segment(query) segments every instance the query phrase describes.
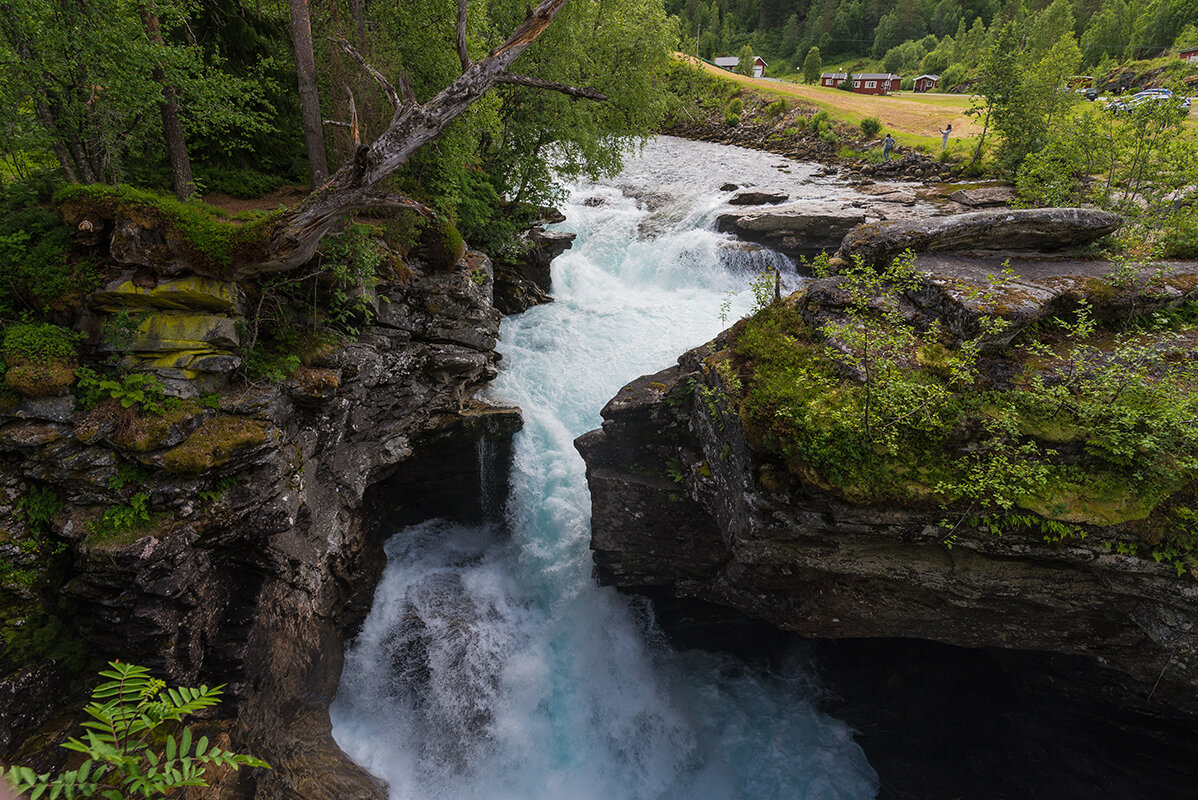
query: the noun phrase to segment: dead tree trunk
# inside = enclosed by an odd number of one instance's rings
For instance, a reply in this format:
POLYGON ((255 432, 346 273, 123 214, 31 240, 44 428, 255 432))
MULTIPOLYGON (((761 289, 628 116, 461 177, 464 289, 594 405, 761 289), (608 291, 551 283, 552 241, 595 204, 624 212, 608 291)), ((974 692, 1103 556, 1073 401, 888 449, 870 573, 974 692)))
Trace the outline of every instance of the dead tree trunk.
MULTIPOLYGON (((417 103, 407 82, 401 82, 402 96, 384 76, 367 63, 364 57, 344 39, 338 43, 379 85, 395 109, 389 127, 370 146, 355 140, 355 155, 324 184, 276 224, 266 248, 266 255, 257 263, 240 268, 239 273, 244 276, 287 270, 301 265, 311 258, 322 236, 347 213, 358 209, 385 207, 412 209, 431 217, 433 212, 415 201, 399 195, 376 192, 376 187, 405 163, 418 148, 437 137, 441 131, 495 85, 506 83, 563 92, 573 97, 604 101, 605 96, 593 90, 511 73, 507 69, 549 25, 567 0, 545 0, 524 19, 503 44, 479 61, 471 63, 464 44, 465 0, 459 0, 457 47, 464 68, 461 76, 425 104, 417 103)), ((356 120, 350 123, 334 123, 357 129, 356 120)))
POLYGON ((299 92, 301 103, 301 115, 309 161, 311 186, 314 192, 320 187, 328 175, 313 49, 309 9, 307 0, 288 0, 291 18, 290 28, 295 55, 299 92))

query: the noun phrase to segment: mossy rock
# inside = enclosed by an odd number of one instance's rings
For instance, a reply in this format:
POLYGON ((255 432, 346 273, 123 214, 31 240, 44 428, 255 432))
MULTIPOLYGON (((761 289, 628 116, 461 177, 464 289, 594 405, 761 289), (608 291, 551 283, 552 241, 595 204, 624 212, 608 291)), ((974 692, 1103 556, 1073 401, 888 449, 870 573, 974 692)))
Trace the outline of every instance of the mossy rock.
POLYGON ((201 312, 226 313, 240 314, 242 310, 241 293, 235 282, 190 275, 158 283, 150 288, 140 286, 132 278, 116 281, 93 295, 92 300, 94 306, 106 311, 115 312, 132 308, 146 308, 201 312))
POLYGON ((183 441, 199 427, 201 418, 205 412, 193 401, 183 401, 159 415, 137 412, 133 409, 127 409, 116 429, 108 438, 113 445, 131 452, 143 453, 176 445, 183 441))
POLYGON ((45 397, 62 395, 75 381, 75 365, 68 362, 53 362, 45 364, 26 363, 15 366, 9 366, 4 377, 5 383, 16 392, 27 397, 45 397))
POLYGON ((426 254, 431 268, 436 271, 451 272, 461 260, 465 252, 465 241, 451 220, 443 216, 439 216, 433 221, 429 222, 421 232, 420 242, 426 254))
POLYGON ((258 446, 267 440, 267 430, 263 423, 231 415, 220 415, 208 419, 181 444, 162 454, 162 463, 165 468, 174 473, 186 475, 197 475, 225 464, 237 450, 258 446))
MULTIPOLYGON (((118 222, 124 220, 146 231, 159 230, 166 249, 181 256, 193 271, 203 275, 224 276, 232 275, 236 266, 262 260, 266 256, 270 229, 277 213, 266 214, 243 224, 236 224, 217 209, 197 201, 182 202, 168 196, 129 187, 115 187, 104 185, 66 185, 56 191, 53 200, 64 222, 73 227, 97 219, 118 222)), ((160 270, 165 264, 152 263, 145 266, 160 270)))

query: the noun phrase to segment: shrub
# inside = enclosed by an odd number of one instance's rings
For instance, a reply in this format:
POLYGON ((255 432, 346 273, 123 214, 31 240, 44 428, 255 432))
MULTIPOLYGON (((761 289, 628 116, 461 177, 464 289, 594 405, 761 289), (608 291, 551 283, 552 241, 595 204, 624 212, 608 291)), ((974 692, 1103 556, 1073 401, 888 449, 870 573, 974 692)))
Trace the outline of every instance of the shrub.
POLYGON ((729 102, 727 109, 728 114, 740 115, 743 111, 743 102, 738 96, 729 102))
POLYGON ((1162 238, 1162 254, 1164 258, 1181 259, 1198 259, 1198 211, 1192 208, 1172 214, 1164 230, 1162 238))
POLYGON ((836 88, 845 91, 852 92, 854 88, 853 81, 848 79, 845 79, 838 83, 836 88))
POLYGON ((207 166, 197 170, 196 179, 206 192, 221 192, 237 198, 256 198, 274 191, 287 182, 283 177, 266 173, 249 167, 207 166))
POLYGON ((62 327, 48 323, 13 324, 4 329, 3 346, 4 361, 10 366, 31 363, 64 362, 74 360, 76 355, 75 346, 81 335, 62 327))
POLYGON ((79 767, 54 777, 18 765, 1 772, 16 792, 68 800, 96 796, 111 800, 136 797, 152 800, 167 797, 188 786, 208 786, 203 777, 209 766, 238 769, 242 766, 269 768, 269 764, 252 756, 233 753, 209 744, 206 736, 194 741, 190 727, 177 728, 183 719, 218 704, 222 687, 168 688, 164 682, 150 677, 148 668, 114 661, 99 676, 111 679, 92 690, 92 701, 83 709, 90 718, 81 724, 85 730, 83 739, 71 738, 61 746, 87 757, 79 767))
POLYGON ((729 113, 725 115, 724 124, 727 127, 736 127, 740 122, 740 116, 733 113, 729 113))
POLYGON ((877 117, 866 117, 861 120, 860 124, 860 128, 863 134, 867 138, 875 138, 882 129, 882 124, 877 117))
POLYGON ((8 386, 23 395, 31 397, 40 397, 58 395, 75 380, 75 342, 82 336, 64 328, 48 323, 24 323, 12 325, 5 329, 2 350, 5 365, 4 380, 8 386))

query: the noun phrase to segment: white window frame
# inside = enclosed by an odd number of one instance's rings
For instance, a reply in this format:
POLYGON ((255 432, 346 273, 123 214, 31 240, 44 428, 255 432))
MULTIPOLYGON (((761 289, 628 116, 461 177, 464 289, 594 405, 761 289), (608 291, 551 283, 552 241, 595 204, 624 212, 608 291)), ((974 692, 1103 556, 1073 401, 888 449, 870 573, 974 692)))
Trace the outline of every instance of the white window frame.
POLYGON ((877 88, 877 84, 876 81, 866 81, 865 88, 870 89, 877 88))

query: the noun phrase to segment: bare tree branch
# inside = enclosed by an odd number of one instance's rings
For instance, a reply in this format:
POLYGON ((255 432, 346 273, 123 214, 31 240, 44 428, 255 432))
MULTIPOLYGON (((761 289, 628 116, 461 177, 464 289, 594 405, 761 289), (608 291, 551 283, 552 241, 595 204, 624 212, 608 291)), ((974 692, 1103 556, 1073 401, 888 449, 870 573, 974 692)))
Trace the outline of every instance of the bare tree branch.
POLYGON ((467 70, 471 63, 466 44, 465 32, 467 17, 467 10, 468 0, 458 0, 456 32, 456 42, 458 55, 463 73, 467 70))
POLYGON ((347 129, 351 127, 350 123, 340 121, 336 120, 325 119, 322 124, 329 125, 347 128, 347 129))
POLYGON ((426 205, 400 194, 392 193, 374 193, 365 195, 355 204, 355 208, 359 210, 374 208, 403 209, 415 211, 425 218, 432 219, 437 218, 437 213, 426 205))
POLYGON ((402 104, 395 88, 387 78, 367 61, 357 49, 341 36, 330 39, 335 43, 346 53, 358 63, 360 67, 370 75, 378 84, 394 107, 398 109, 402 104))
POLYGON ((607 101, 607 97, 596 90, 586 87, 575 87, 563 83, 507 72, 496 75, 496 83, 518 85, 564 93, 576 98, 583 98, 598 101, 607 101))
POLYGON ((405 102, 414 105, 419 105, 417 101, 408 76, 405 71, 400 77, 400 85, 403 98, 405 102))
POLYGON ((402 197, 374 194, 374 187, 406 163, 414 152, 433 139, 506 76, 524 85, 561 91, 593 99, 603 99, 597 91, 576 89, 549 81, 512 76, 508 68, 538 36, 545 31, 567 0, 543 0, 515 29, 505 42, 484 58, 470 64, 460 76, 424 104, 417 103, 406 80, 401 81, 406 102, 399 102, 395 88, 345 40, 333 40, 381 85, 396 108, 389 126, 371 145, 358 145, 354 154, 327 182, 277 222, 258 260, 239 269, 240 277, 292 269, 306 262, 315 251, 321 238, 349 209, 382 206, 415 208, 415 202, 402 197))
POLYGON ((355 150, 361 145, 361 138, 359 122, 354 95, 350 87, 346 86, 346 90, 348 95, 349 104, 351 144, 355 150))

